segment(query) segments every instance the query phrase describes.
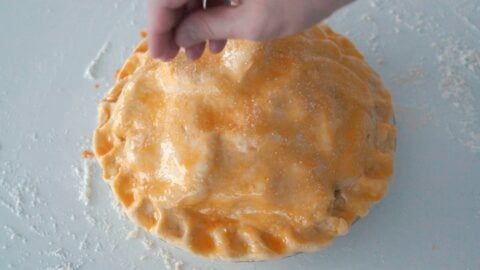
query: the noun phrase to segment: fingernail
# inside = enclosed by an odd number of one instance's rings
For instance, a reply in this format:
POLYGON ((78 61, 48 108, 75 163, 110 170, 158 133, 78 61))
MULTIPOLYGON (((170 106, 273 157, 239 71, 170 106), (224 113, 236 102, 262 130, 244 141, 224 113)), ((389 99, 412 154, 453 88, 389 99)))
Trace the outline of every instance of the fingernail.
POLYGON ((159 59, 163 62, 168 62, 174 59, 178 53, 178 48, 177 50, 171 51, 167 53, 166 52, 157 54, 157 58, 159 59))
POLYGON ((230 6, 237 6, 241 4, 241 0, 230 0, 228 1, 230 6))
POLYGON ((210 52, 214 53, 215 54, 220 53, 224 48, 226 44, 227 43, 225 43, 221 41, 214 40, 209 42, 209 48, 210 52))
POLYGON ((203 48, 195 47, 194 48, 190 48, 185 51, 187 58, 189 58, 191 60, 196 60, 200 58, 202 56, 204 48, 202 47, 203 48))
POLYGON ((220 52, 221 52, 222 49, 223 48, 216 44, 210 44, 209 47, 211 53, 216 54, 220 52))

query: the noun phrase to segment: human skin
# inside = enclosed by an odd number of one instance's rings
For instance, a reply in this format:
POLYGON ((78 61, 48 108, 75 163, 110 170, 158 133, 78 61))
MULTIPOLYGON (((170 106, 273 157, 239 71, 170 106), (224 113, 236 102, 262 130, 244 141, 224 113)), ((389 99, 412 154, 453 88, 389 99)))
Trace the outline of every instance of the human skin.
POLYGON ((168 61, 174 58, 178 53, 180 48, 185 48, 186 56, 193 60, 198 59, 203 53, 208 42, 209 50, 213 53, 218 53, 222 51, 228 39, 243 39, 259 41, 286 36, 302 31, 323 20, 329 16, 335 11, 354 0, 232 0, 228 1, 222 0, 209 0, 207 9, 203 9, 201 0, 150 0, 148 18, 148 36, 151 55, 164 61, 168 61))

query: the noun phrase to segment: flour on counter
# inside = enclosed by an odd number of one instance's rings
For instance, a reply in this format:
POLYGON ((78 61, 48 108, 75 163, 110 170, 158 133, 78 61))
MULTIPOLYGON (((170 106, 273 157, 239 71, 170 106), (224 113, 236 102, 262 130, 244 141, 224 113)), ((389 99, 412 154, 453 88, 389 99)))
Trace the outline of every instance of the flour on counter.
POLYGON ((56 257, 62 259, 66 259, 66 254, 64 250, 60 248, 57 249, 45 252, 43 252, 44 257, 45 256, 52 257, 56 257))
POLYGON ((16 213, 14 207, 9 203, 2 199, 0 199, 0 205, 9 210, 10 212, 15 214, 16 213))
POLYGON ((480 103, 477 94, 470 84, 468 80, 480 80, 480 51, 475 49, 468 48, 457 41, 447 39, 444 43, 439 45, 435 48, 438 52, 437 59, 442 77, 439 83, 439 87, 441 91, 441 97, 445 100, 449 101, 460 118, 459 120, 449 125, 449 129, 453 136, 465 146, 473 152, 480 152, 480 103))
POLYGON ((78 250, 80 250, 81 251, 86 250, 87 244, 88 246, 88 239, 91 231, 88 231, 80 242, 78 246, 78 250))
MULTIPOLYGON (((38 192, 38 188, 32 184, 33 179, 26 174, 20 176, 14 183, 10 183, 3 177, 0 178, 0 188, 5 191, 8 196, 8 199, 4 199, 0 198, 0 205, 7 209, 16 216, 21 219, 28 220, 33 217, 24 209, 30 209, 37 206, 41 204, 44 205, 46 204, 40 198, 38 192)), ((8 173, 11 173, 12 168, 6 167, 8 168, 8 173)), ((6 176, 7 171, 5 170, 1 173, 6 176)))
POLYGON ((38 227, 34 225, 30 225, 29 228, 29 230, 33 232, 39 236, 42 237, 47 237, 47 234, 43 231, 41 231, 38 227))
POLYGON ((181 270, 183 265, 183 262, 176 259, 167 251, 163 249, 160 249, 158 255, 158 256, 162 258, 164 265, 165 266, 167 270, 181 270))
POLYGON ((126 240, 137 239, 139 236, 140 230, 137 226, 136 228, 128 233, 126 237, 126 240))
POLYGON ((48 257, 53 258, 61 262, 53 266, 47 266, 46 269, 57 270, 74 270, 78 268, 75 264, 69 261, 68 260, 69 254, 62 248, 59 248, 48 251, 46 251, 39 253, 44 257, 48 257))
POLYGON ((184 263, 180 260, 176 259, 172 254, 165 250, 161 248, 161 243, 157 247, 156 244, 159 239, 138 227, 136 227, 128 233, 126 237, 126 240, 138 239, 145 249, 146 253, 137 258, 140 261, 144 261, 148 259, 160 257, 162 259, 165 269, 170 270, 181 270, 184 263))
POLYGON ((83 162, 83 168, 81 169, 77 168, 79 167, 74 167, 74 171, 77 176, 81 179, 78 199, 81 202, 87 207, 90 203, 92 195, 92 184, 93 172, 92 174, 93 161, 90 159, 84 159, 83 162))
POLYGON ((142 239, 142 244, 146 250, 152 250, 153 246, 154 248, 154 243, 151 239, 147 238, 147 237, 146 235, 144 239, 142 239))
POLYGON ((69 263, 63 263, 52 267, 52 266, 47 267, 46 269, 49 270, 73 270, 77 269, 72 263, 68 262, 69 263))
MULTIPOLYGON (((360 15, 360 19, 370 27, 369 34, 362 39, 367 40, 370 50, 378 60, 379 55, 377 49, 381 48, 381 41, 386 41, 382 35, 379 39, 377 33, 389 33, 384 30, 380 32, 382 25, 375 24, 378 14, 389 14, 390 19, 393 23, 393 33, 404 33, 414 37, 428 35, 433 61, 437 61, 437 70, 429 70, 424 68, 424 60, 420 57, 413 68, 393 78, 393 82, 398 85, 422 83, 426 78, 438 78, 439 97, 446 101, 452 115, 440 123, 451 135, 453 139, 465 146, 471 152, 480 153, 480 94, 473 86, 480 80, 480 49, 468 39, 462 40, 457 39, 453 33, 446 29, 441 20, 436 16, 444 14, 431 13, 426 10, 412 10, 410 3, 403 1, 385 1, 369 0, 370 8, 376 9, 376 13, 360 15)), ((475 37, 480 33, 478 23, 472 20, 473 8, 479 8, 474 4, 468 5, 464 4, 452 5, 452 9, 448 16, 456 17, 468 35, 475 37)), ((444 113, 445 108, 439 109, 434 107, 446 105, 429 103, 433 107, 432 114, 436 115, 437 111, 444 113)), ((419 123, 413 123, 415 127, 421 126, 429 119, 424 119, 419 123)), ((405 115, 409 118, 414 115, 405 115)))
POLYGON ((103 44, 103 45, 97 53, 95 57, 89 64, 86 69, 84 73, 84 78, 90 80, 95 80, 99 79, 98 68, 98 66, 100 62, 106 53, 107 53, 111 46, 111 43, 108 41, 103 44))
POLYGON ((89 212, 84 210, 83 213, 84 216, 88 223, 93 226, 97 225, 97 221, 89 212))
POLYGON ((392 78, 394 83, 399 85, 412 84, 420 80, 425 78, 426 74, 426 72, 424 69, 416 67, 417 68, 412 68, 401 74, 399 74, 392 78))
POLYGON ((18 239, 23 243, 25 244, 27 241, 27 239, 25 237, 13 230, 14 229, 10 227, 5 225, 4 227, 3 225, 3 230, 7 233, 10 240, 13 240, 18 239))

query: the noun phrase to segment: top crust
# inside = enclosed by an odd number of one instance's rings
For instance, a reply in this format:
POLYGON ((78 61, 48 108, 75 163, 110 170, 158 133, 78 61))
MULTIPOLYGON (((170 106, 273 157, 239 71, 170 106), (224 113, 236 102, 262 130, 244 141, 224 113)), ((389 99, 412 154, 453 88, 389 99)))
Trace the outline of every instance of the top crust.
POLYGON ((336 236, 345 234, 354 220, 367 214, 370 206, 384 197, 393 169, 395 138, 391 98, 378 76, 365 62, 362 56, 349 40, 335 33, 327 25, 320 25, 295 36, 263 43, 231 41, 223 53, 216 56, 208 53, 194 63, 179 55, 173 62, 165 63, 149 57, 147 42, 143 40, 119 72, 117 83, 105 96, 99 106, 99 125, 94 135, 95 153, 116 195, 121 201, 130 217, 146 229, 175 244, 202 256, 232 260, 260 260, 283 256, 302 251, 316 250, 326 245, 336 236))

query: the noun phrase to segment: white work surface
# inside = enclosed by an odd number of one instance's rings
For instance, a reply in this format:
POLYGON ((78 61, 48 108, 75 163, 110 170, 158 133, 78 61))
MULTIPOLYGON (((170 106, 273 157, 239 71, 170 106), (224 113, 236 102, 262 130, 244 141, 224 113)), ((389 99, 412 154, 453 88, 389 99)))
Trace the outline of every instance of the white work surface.
POLYGON ((380 73, 393 96, 398 130, 396 172, 387 197, 372 209, 370 214, 356 223, 348 235, 337 239, 325 250, 268 262, 246 263, 229 263, 205 260, 173 247, 142 232, 136 233, 134 224, 118 213, 108 185, 101 179, 99 166, 92 160, 82 160, 81 151, 90 148, 91 136, 97 123, 96 106, 113 81, 113 75, 139 40, 139 31, 145 27, 146 0, 1 0, 0 8, 0 269, 172 269, 182 263, 181 269, 457 269, 480 269, 480 2, 476 0, 361 0, 337 14, 329 21, 335 30, 350 37, 365 55, 368 62, 380 73), (90 200, 82 197, 92 188, 90 200))

